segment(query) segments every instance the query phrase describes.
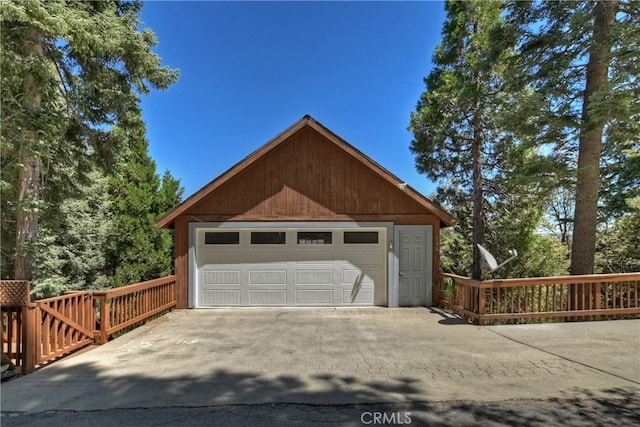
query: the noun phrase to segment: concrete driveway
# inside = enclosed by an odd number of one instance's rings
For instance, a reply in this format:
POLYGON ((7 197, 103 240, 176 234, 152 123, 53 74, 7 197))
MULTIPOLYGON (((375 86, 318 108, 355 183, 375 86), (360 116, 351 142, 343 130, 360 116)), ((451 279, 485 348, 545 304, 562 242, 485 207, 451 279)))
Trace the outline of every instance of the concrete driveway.
POLYGON ((493 401, 512 399, 591 398, 601 396, 640 399, 640 320, 516 326, 478 327, 427 308, 315 309, 239 309, 177 310, 89 352, 54 363, 50 366, 2 385, 2 411, 6 413, 32 413, 50 410, 80 411, 119 408, 154 408, 276 403, 341 404, 412 402, 435 402, 456 400, 493 401))

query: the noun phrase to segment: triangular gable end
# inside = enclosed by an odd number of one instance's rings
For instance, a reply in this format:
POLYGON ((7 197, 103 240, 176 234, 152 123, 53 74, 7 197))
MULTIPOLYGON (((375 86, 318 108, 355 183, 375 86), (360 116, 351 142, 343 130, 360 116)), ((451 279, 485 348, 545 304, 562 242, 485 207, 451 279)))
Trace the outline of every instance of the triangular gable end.
POLYGON ((451 226, 456 222, 454 217, 409 186, 404 186, 402 181, 350 144, 345 141, 311 117, 307 115, 271 140, 208 184, 158 220, 158 226, 171 228, 178 217, 184 214, 189 214, 214 193, 217 193, 243 174, 253 166, 260 167, 267 157, 277 148, 308 128, 314 131, 330 143, 368 169, 379 179, 388 183, 393 186, 402 188, 401 196, 411 200, 421 206, 424 211, 436 216, 439 220, 442 226, 451 226))

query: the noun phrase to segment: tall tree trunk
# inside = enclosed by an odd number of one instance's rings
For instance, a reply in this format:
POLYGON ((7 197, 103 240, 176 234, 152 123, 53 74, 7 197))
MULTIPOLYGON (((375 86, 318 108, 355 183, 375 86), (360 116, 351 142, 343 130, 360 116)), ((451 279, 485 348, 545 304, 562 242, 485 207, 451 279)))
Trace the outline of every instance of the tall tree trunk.
POLYGON ((477 245, 484 245, 484 228, 482 174, 482 160, 481 151, 482 141, 480 125, 481 122, 480 117, 479 106, 478 104, 474 113, 473 124, 474 131, 472 153, 473 168, 472 173, 473 187, 472 191, 473 211, 473 251, 472 278, 476 280, 483 280, 482 263, 482 256, 477 245))
POLYGON ((16 233, 16 246, 17 252, 15 262, 15 280, 32 280, 34 275, 35 267, 33 256, 33 244, 37 241, 38 235, 38 215, 34 208, 34 202, 38 200, 40 183, 41 162, 39 158, 35 157, 30 157, 22 160, 23 165, 20 169, 19 176, 18 210, 17 214, 16 233))
MULTIPOLYGON (((602 140, 605 121, 601 119, 594 119, 589 112, 592 95, 599 90, 608 79, 609 57, 613 42, 610 37, 618 5, 616 1, 600 1, 594 6, 595 15, 593 41, 586 70, 586 83, 583 97, 582 120, 583 126, 580 133, 579 144, 575 214, 570 270, 572 275, 592 274, 594 270, 600 172, 600 160, 602 149, 602 140)), ((592 307, 593 300, 599 297, 595 289, 573 288, 570 294, 570 309, 587 309, 592 307)))
POLYGON ((583 99, 582 119, 583 127, 580 134, 578 159, 577 180, 571 266, 571 275, 593 274, 597 218, 600 171, 600 158, 602 150, 602 141, 604 124, 603 120, 594 121, 589 113, 591 97, 607 81, 608 67, 608 56, 612 47, 612 42, 609 38, 614 22, 618 3, 611 1, 600 1, 595 7, 595 23, 593 41, 593 48, 590 53, 586 71, 586 84, 583 99))
MULTIPOLYGON (((14 276, 16 280, 33 280, 35 268, 33 256, 33 244, 38 240, 38 214, 35 208, 40 195, 41 163, 36 145, 40 136, 37 131, 30 131, 22 142, 20 153, 20 165, 18 184, 18 201, 16 225, 16 254, 14 276)), ((23 79, 23 96, 22 105, 26 112, 28 122, 40 113, 41 104, 40 85, 38 79, 34 73, 28 73, 23 79)), ((25 48, 25 57, 36 56, 42 57, 44 52, 42 35, 36 29, 31 29, 25 48)), ((31 125, 26 127, 34 129, 31 125)))

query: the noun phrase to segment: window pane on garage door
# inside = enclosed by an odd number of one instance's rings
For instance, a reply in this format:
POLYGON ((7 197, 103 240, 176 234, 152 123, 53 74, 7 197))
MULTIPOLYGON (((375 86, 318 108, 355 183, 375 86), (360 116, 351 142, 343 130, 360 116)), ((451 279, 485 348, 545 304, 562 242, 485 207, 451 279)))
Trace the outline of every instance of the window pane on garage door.
POLYGON ((378 244, 378 231, 344 231, 344 244, 378 244))
POLYGON ((297 240, 298 244, 332 244, 333 236, 333 232, 297 232, 297 240))
POLYGON ((258 245, 265 244, 286 244, 286 232, 251 232, 251 245, 258 244, 258 245))
POLYGON ((235 245, 239 244, 239 232, 205 232, 205 244, 208 245, 212 244, 227 245, 235 245))

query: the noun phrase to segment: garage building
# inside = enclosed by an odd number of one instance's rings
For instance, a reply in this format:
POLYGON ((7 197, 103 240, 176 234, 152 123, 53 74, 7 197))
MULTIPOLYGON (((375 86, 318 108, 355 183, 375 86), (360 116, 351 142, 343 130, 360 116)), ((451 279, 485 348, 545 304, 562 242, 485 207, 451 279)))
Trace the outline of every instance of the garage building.
POLYGON ((300 120, 197 192, 157 221, 159 226, 175 229, 175 267, 178 308, 255 306, 430 306, 432 299, 433 280, 438 273, 440 228, 455 224, 452 216, 308 115, 300 120))

